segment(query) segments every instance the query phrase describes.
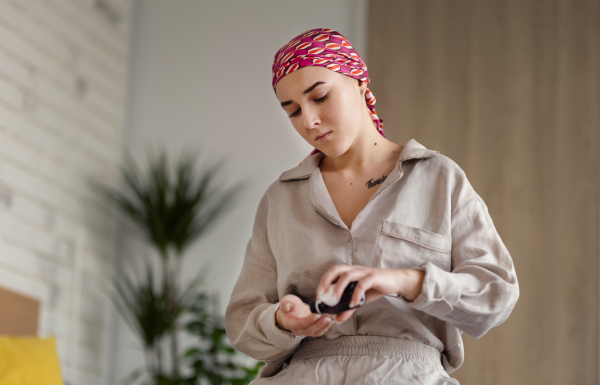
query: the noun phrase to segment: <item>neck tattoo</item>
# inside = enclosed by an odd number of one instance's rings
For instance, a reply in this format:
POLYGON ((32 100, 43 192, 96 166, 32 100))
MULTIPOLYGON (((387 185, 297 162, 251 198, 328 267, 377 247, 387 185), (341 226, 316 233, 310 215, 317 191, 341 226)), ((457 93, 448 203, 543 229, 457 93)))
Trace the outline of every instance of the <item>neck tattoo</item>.
POLYGON ((383 175, 380 179, 376 180, 373 183, 373 179, 370 179, 366 184, 368 188, 374 187, 384 182, 387 177, 387 176, 383 175))

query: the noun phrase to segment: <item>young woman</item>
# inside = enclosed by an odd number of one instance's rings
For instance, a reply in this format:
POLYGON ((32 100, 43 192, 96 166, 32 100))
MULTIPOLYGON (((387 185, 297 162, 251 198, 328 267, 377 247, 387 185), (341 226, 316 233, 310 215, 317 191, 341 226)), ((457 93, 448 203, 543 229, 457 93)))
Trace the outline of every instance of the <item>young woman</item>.
POLYGON ((461 332, 478 338, 507 319, 520 294, 513 262, 490 217, 486 205, 472 187, 462 169, 449 158, 410 139, 403 147, 384 138, 383 125, 375 112, 375 98, 367 86, 369 79, 365 63, 343 35, 331 29, 317 28, 302 33, 283 46, 275 55, 273 66, 273 90, 296 131, 315 148, 298 166, 286 171, 268 187, 258 207, 242 268, 224 315, 228 337, 235 348, 266 364, 253 384, 458 384, 448 374, 462 366, 464 355, 461 332), (337 298, 349 283, 357 281, 351 305, 356 305, 363 294, 367 295, 365 304, 336 315, 336 319, 311 313, 308 303, 328 290, 334 282, 337 298))

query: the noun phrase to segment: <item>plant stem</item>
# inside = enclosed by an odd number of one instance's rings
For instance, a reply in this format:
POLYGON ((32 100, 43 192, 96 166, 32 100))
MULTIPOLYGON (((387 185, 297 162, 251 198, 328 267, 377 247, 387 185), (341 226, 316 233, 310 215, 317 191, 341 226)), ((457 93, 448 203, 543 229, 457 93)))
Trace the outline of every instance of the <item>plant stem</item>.
POLYGON ((175 378, 179 378, 179 367, 178 346, 178 340, 177 331, 178 331, 176 327, 174 327, 171 336, 171 347, 173 359, 173 371, 172 373, 175 378))
MULTIPOLYGON (((172 262, 171 281, 172 284, 171 289, 171 293, 172 307, 173 311, 177 311, 180 305, 178 302, 178 288, 177 283, 179 282, 180 270, 180 262, 181 258, 174 254, 172 258, 172 262)), ((172 361, 173 369, 172 373, 175 378, 179 378, 179 374, 178 335, 178 331, 177 322, 174 322, 171 334, 171 343, 172 361)))
POLYGON ((160 345, 160 341, 157 341, 155 344, 156 362, 156 366, 155 370, 157 374, 157 375, 162 376, 163 374, 162 352, 162 350, 160 345))
POLYGON ((153 359, 152 354, 152 347, 147 347, 145 350, 145 355, 146 369, 150 375, 154 375, 155 371, 153 359))
POLYGON ((175 380, 179 378, 178 333, 177 319, 180 305, 178 302, 178 286, 180 271, 180 258, 175 254, 170 252, 165 248, 162 260, 163 262, 163 271, 164 287, 169 316, 172 317, 172 323, 170 329, 167 334, 170 334, 172 371, 172 376, 175 380))

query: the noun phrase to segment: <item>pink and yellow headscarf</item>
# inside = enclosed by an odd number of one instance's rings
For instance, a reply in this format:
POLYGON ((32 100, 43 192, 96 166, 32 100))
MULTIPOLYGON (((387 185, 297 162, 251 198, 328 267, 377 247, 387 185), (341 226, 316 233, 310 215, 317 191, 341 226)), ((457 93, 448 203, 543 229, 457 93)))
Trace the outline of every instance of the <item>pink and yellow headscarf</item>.
MULTIPOLYGON (((366 64, 358 53, 341 33, 327 28, 317 28, 306 31, 295 37, 277 51, 274 57, 272 68, 272 84, 274 91, 277 83, 284 76, 305 66, 320 66, 347 76, 370 83, 366 64)), ((383 127, 383 120, 378 117, 375 110, 376 99, 367 86, 365 97, 367 106, 376 129, 385 138, 383 127)), ((320 151, 316 147, 300 164, 307 158, 320 151)))

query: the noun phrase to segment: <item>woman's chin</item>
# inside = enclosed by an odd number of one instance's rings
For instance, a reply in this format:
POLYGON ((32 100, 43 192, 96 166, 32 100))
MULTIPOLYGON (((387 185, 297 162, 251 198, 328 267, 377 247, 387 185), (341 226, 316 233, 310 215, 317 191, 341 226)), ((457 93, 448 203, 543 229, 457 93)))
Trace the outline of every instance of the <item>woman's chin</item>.
POLYGON ((350 144, 346 145, 338 140, 328 140, 326 139, 324 143, 319 143, 319 146, 315 146, 319 151, 323 152, 326 156, 331 157, 337 157, 342 155, 350 148, 350 144))
POLYGON ((323 146, 323 148, 319 149, 322 152, 327 156, 333 158, 339 157, 340 156, 344 154, 347 150, 347 149, 331 146, 323 146))

